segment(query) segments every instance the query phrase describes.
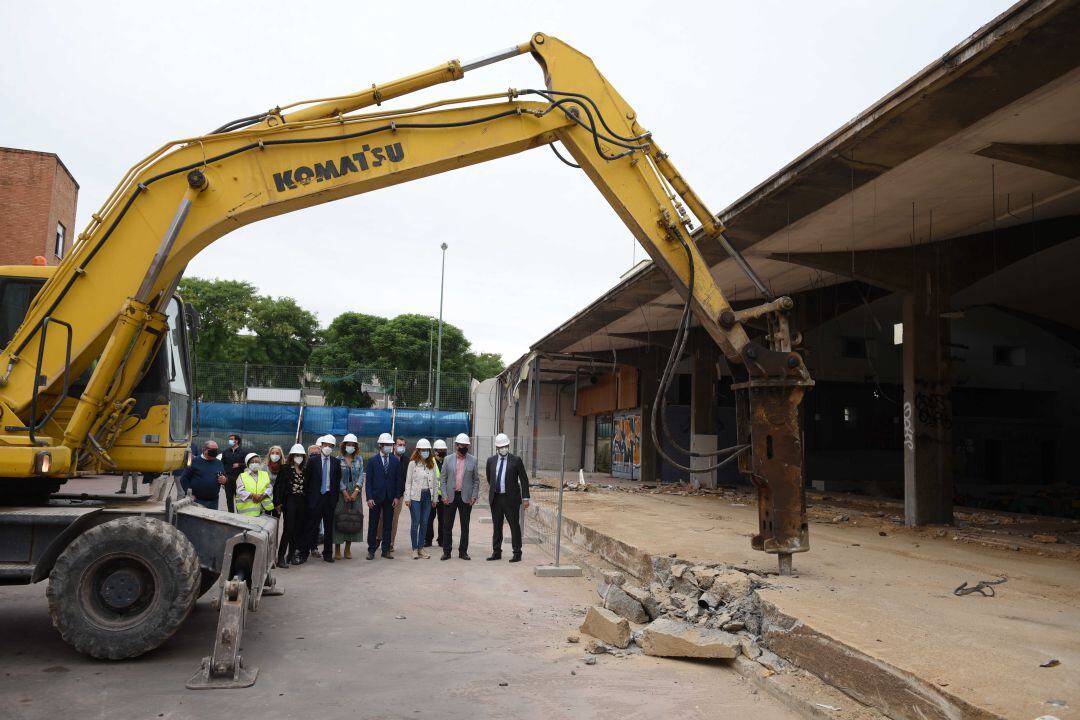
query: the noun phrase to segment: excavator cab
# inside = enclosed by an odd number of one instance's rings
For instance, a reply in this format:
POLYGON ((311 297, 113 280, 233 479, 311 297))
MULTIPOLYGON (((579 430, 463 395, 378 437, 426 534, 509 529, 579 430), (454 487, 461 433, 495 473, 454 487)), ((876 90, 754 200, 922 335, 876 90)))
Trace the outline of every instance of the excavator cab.
MULTIPOLYGON (((126 421, 107 455, 90 452, 82 457, 77 471, 84 473, 132 471, 157 474, 181 467, 186 463, 191 441, 193 378, 191 341, 198 328, 198 313, 175 295, 166 306, 167 332, 163 333, 157 350, 143 369, 143 375, 132 392, 126 421)), ((56 269, 50 266, 29 265, 25 266, 0 266, 0 346, 6 345, 22 323, 38 292, 56 269)), ((51 482, 38 478, 8 478, 0 487, 0 503, 7 497, 23 502, 31 495, 54 492, 66 481, 66 477, 52 477, 51 482)), ((61 426, 78 399, 95 367, 94 362, 79 376, 71 379, 65 397, 61 399, 50 422, 61 426)))

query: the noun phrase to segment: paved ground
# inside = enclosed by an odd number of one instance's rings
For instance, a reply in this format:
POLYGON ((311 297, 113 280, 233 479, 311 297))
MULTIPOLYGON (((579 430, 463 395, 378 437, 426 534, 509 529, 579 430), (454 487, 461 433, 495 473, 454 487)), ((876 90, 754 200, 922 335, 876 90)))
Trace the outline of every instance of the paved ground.
MULTIPOLYGON (((1080 562, 957 542, 949 529, 918 534, 882 529, 878 519, 868 524, 853 520, 839 524, 811 522, 810 552, 794 556, 797 578, 770 578, 773 588, 760 591, 760 596, 818 631, 940 687, 974 705, 1006 717, 1034 717, 1049 713, 1064 720, 1080 714, 1080 562), (1005 574, 1009 581, 997 588, 997 597, 955 597, 951 591, 962 583, 994 578, 1005 574), (1047 700, 1067 700, 1069 709, 1045 704, 1047 700), (1040 668, 1050 658, 1060 661, 1056 667, 1040 668)), ((565 515, 594 530, 652 554, 677 553, 680 558, 709 562, 730 562, 775 573, 776 558, 752 551, 748 543, 757 526, 757 509, 743 496, 686 496, 605 491, 565 494, 565 515)))
MULTIPOLYGON (((18 719, 65 717, 92 718, 186 718, 242 715, 266 718, 553 718, 733 718, 776 719, 797 717, 730 670, 713 664, 602 655, 595 666, 584 666, 582 646, 565 642, 597 595, 588 581, 579 578, 539 579, 531 575, 537 552, 527 548, 526 562, 515 565, 483 561, 491 525, 480 525, 474 513, 474 560, 414 560, 399 550, 397 560, 314 562, 281 574, 286 596, 264 599, 259 612, 251 616, 244 644, 244 657, 261 668, 258 684, 248 690, 187 692, 183 685, 209 648, 217 617, 204 598, 179 634, 157 651, 137 661, 115 663, 90 660, 67 647, 53 630, 46 609, 44 585, 0 588, 0 647, 0 717, 18 719)), ((403 521, 398 546, 407 546, 407 524, 403 521)))

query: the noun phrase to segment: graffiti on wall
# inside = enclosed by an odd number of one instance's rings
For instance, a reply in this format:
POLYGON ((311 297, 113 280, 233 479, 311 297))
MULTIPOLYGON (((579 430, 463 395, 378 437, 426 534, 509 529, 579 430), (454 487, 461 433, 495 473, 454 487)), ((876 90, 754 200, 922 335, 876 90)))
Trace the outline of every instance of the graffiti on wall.
POLYGON ((611 472, 614 477, 629 479, 640 479, 641 445, 641 416, 638 410, 628 412, 615 412, 613 419, 614 427, 611 448, 611 472))
POLYGON ((917 392, 915 396, 915 407, 917 411, 919 423, 931 428, 941 427, 945 429, 951 428, 952 422, 948 396, 940 393, 927 393, 917 392))

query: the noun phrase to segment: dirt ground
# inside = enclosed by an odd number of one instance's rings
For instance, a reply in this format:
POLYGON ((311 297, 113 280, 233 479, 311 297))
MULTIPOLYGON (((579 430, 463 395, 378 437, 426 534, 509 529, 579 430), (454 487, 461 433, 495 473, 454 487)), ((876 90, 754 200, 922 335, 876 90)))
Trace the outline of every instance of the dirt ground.
POLYGON ((314 561, 280 574, 285 596, 264 598, 258 612, 250 616, 243 647, 247 663, 261 668, 256 686, 245 690, 187 691, 184 685, 210 647, 217 618, 205 597, 175 638, 138 661, 104 662, 79 655, 62 642, 49 621, 43 585, 0 588, 0 628, 4 651, 0 657, 0 717, 25 720, 61 717, 125 719, 231 716, 241 707, 244 716, 268 718, 614 718, 705 718, 732 717, 777 720, 797 717, 731 670, 716 664, 655 659, 639 655, 626 657, 599 656, 594 666, 585 665, 583 645, 567 643, 597 595, 591 584, 582 578, 535 578, 531 566, 548 560, 527 546, 525 563, 485 563, 492 526, 478 523, 480 512, 474 513, 472 561, 412 560, 407 550, 407 514, 399 531, 397 560, 353 560, 330 564, 314 561))
POLYGON ((750 550, 749 539, 758 526, 755 502, 744 493, 633 492, 623 487, 622 491, 568 492, 565 498, 565 516, 586 527, 651 554, 672 554, 689 561, 732 563, 769 575, 769 587, 758 592, 763 599, 819 632, 937 686, 961 699, 1004 717, 1076 717, 1080 703, 1080 597, 1080 567, 1063 541, 1052 545, 1061 553, 1050 558, 1044 545, 1018 533, 1003 543, 991 543, 999 529, 1023 527, 1023 522, 984 526, 909 530, 892 521, 893 508, 851 498, 844 507, 821 497, 812 500, 809 552, 794 556, 796 578, 776 578, 776 558, 750 550), (957 585, 1006 576, 995 597, 953 595, 957 585), (1068 709, 1046 703, 1064 699, 1068 709), (1054 667, 1039 667, 1051 659, 1059 661, 1054 667))

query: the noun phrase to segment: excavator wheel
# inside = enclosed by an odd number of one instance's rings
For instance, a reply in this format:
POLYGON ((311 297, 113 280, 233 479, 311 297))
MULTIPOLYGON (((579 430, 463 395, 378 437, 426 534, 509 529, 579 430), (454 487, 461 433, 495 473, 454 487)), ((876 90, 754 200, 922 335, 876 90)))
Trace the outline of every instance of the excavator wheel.
POLYGON ((124 517, 92 528, 75 539, 58 558, 50 575, 47 595, 51 619, 64 640, 80 651, 97 658, 114 660, 135 657, 156 648, 173 635, 191 611, 197 598, 201 574, 197 553, 191 542, 175 527, 160 520, 144 517, 124 517))

